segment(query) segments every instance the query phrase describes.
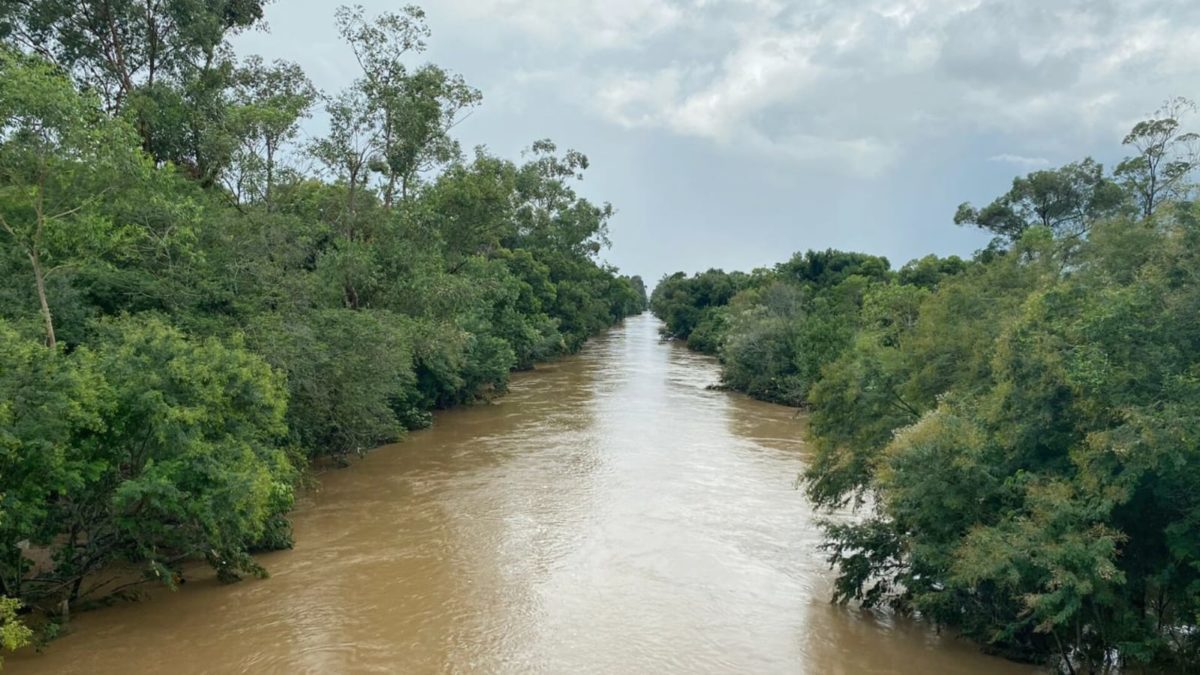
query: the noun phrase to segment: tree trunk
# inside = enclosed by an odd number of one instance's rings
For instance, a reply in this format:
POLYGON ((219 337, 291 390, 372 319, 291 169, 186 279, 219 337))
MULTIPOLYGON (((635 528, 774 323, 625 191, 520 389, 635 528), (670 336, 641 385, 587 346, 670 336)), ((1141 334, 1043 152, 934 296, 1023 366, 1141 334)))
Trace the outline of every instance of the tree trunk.
POLYGON ((52 316, 48 303, 45 285, 44 274, 36 248, 28 251, 34 272, 37 293, 46 329, 47 339, 47 344, 52 351, 56 348, 56 339, 52 316))
POLYGON ((1059 649, 1063 663, 1067 671, 1068 675, 1076 675, 1076 671, 1072 662, 1069 654, 1055 630, 1052 630, 1051 633, 1059 649))
POLYGON ((269 140, 266 145, 266 181, 264 199, 266 209, 269 214, 272 210, 272 189, 274 161, 273 159, 274 153, 273 145, 269 140))
POLYGON ((347 202, 347 208, 351 222, 349 226, 350 235, 347 237, 353 241, 353 222, 355 215, 355 202, 359 168, 351 168, 349 172, 349 180, 347 202))

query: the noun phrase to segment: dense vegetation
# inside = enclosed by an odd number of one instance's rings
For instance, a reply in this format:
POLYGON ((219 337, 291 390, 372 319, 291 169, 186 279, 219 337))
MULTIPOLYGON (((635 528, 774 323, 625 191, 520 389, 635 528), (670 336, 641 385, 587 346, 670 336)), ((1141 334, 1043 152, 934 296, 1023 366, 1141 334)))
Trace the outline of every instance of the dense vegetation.
POLYGON ((344 458, 431 422, 430 410, 480 399, 505 388, 510 372, 579 348, 589 336, 646 305, 642 283, 598 263, 612 209, 580 198, 572 187, 589 164, 585 155, 538 140, 520 164, 477 150, 468 157, 450 131, 481 96, 460 77, 431 64, 413 65, 430 35, 419 8, 369 18, 358 8, 339 8, 335 24, 363 70, 341 93, 320 94, 296 65, 234 56, 227 38, 261 23, 261 1, 28 0, 0 6, 0 490, 0 644, 11 649, 31 638, 18 610, 98 598, 148 578, 177 584, 183 561, 205 558, 224 578, 263 573, 249 553, 291 544, 286 512, 307 461, 344 458), (326 131, 308 136, 300 126, 319 107, 329 119, 326 131))
POLYGON ((988 229, 997 239, 971 259, 926 257, 892 272, 884 258, 836 251, 808 252, 767 271, 668 276, 655 288, 651 304, 669 334, 721 357, 726 385, 765 399, 807 406, 813 455, 803 482, 812 501, 831 512, 826 548, 837 571, 836 599, 894 608, 955 629, 1010 657, 1055 664, 1066 672, 1098 672, 1112 667, 1187 672, 1200 668, 1200 291, 1200 206, 1191 203, 1194 135, 1182 131, 1180 118, 1193 107, 1180 99, 1124 138, 1132 154, 1110 173, 1092 159, 1016 178, 1010 190, 983 208, 960 206, 955 221, 988 229))

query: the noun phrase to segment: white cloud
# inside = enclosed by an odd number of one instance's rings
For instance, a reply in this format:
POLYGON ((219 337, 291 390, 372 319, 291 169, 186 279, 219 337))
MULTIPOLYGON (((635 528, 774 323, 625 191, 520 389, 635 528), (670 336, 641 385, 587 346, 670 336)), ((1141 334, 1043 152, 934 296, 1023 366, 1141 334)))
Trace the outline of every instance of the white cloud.
POLYGON ((1014 154, 1004 153, 988 157, 989 161, 995 162, 1012 164, 1024 167, 1033 168, 1050 165, 1050 160, 1042 157, 1030 157, 1014 154))
POLYGON ((1189 90, 1200 77, 1200 3, 1184 0, 749 0, 450 0, 463 16, 491 20, 542 46, 561 79, 559 90, 581 108, 621 127, 659 129, 797 162, 818 162, 857 173, 877 173, 932 141, 985 136, 1035 151, 1037 158, 1004 153, 991 159, 1024 166, 1038 166, 1097 137, 1115 144, 1124 126, 1154 109, 1166 96, 1200 94, 1189 90))
POLYGON ((659 0, 445 0, 461 16, 471 19, 481 19, 506 24, 549 45, 571 49, 588 48, 618 48, 631 47, 679 22, 683 11, 674 3, 659 0))
POLYGON ((678 69, 666 68, 644 77, 631 73, 624 77, 614 77, 603 85, 598 93, 599 112, 606 118, 624 127, 653 126, 663 126, 662 112, 673 105, 679 94, 682 75, 678 69))

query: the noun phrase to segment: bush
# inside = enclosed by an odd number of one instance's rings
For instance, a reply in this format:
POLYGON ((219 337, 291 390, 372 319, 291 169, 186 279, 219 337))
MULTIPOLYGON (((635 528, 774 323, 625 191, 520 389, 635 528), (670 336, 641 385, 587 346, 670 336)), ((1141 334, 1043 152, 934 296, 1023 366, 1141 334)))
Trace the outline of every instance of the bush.
POLYGON ((53 567, 37 571, 14 545, 0 562, 5 594, 16 597, 80 599, 105 590, 112 580, 94 574, 119 558, 138 565, 150 576, 172 584, 184 559, 204 557, 224 578, 263 573, 248 552, 268 538, 278 541, 277 519, 291 507, 295 471, 284 448, 286 395, 282 380, 264 361, 246 351, 239 341, 190 340, 158 318, 126 318, 105 321, 97 327, 96 350, 80 349, 70 355, 53 353, 6 330, 0 331, 4 361, 0 372, 6 391, 28 391, 31 396, 15 396, 4 409, 3 456, 0 479, 5 519, 0 525, 5 542, 26 541, 49 552, 53 567))

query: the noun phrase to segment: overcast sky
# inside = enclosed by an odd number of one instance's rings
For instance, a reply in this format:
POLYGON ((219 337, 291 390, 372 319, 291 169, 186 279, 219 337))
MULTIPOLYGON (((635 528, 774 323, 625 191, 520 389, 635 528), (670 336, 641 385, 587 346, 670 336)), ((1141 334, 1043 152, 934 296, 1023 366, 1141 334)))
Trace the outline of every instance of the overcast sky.
MULTIPOLYGON (((1013 175, 1092 156, 1108 164, 1121 156, 1123 132, 1170 96, 1200 95, 1200 1, 1188 0, 441 0, 424 2, 433 36, 427 53, 417 57, 461 74, 484 93, 483 104, 457 130, 464 148, 485 144, 496 154, 514 159, 534 140, 545 137, 588 154, 592 164, 580 191, 593 200, 615 204, 608 261, 651 282, 674 270, 748 269, 781 261, 799 249, 836 247, 886 255, 895 266, 930 252, 969 254, 987 241, 984 235, 952 225, 953 210, 962 201, 986 202, 1006 189, 1013 175)), ((237 52, 299 62, 319 88, 332 93, 356 76, 356 62, 331 25, 334 4, 320 0, 276 0, 266 8, 269 32, 250 32, 235 39, 237 52)), ((401 2, 364 0, 368 14, 397 9, 401 2)))

